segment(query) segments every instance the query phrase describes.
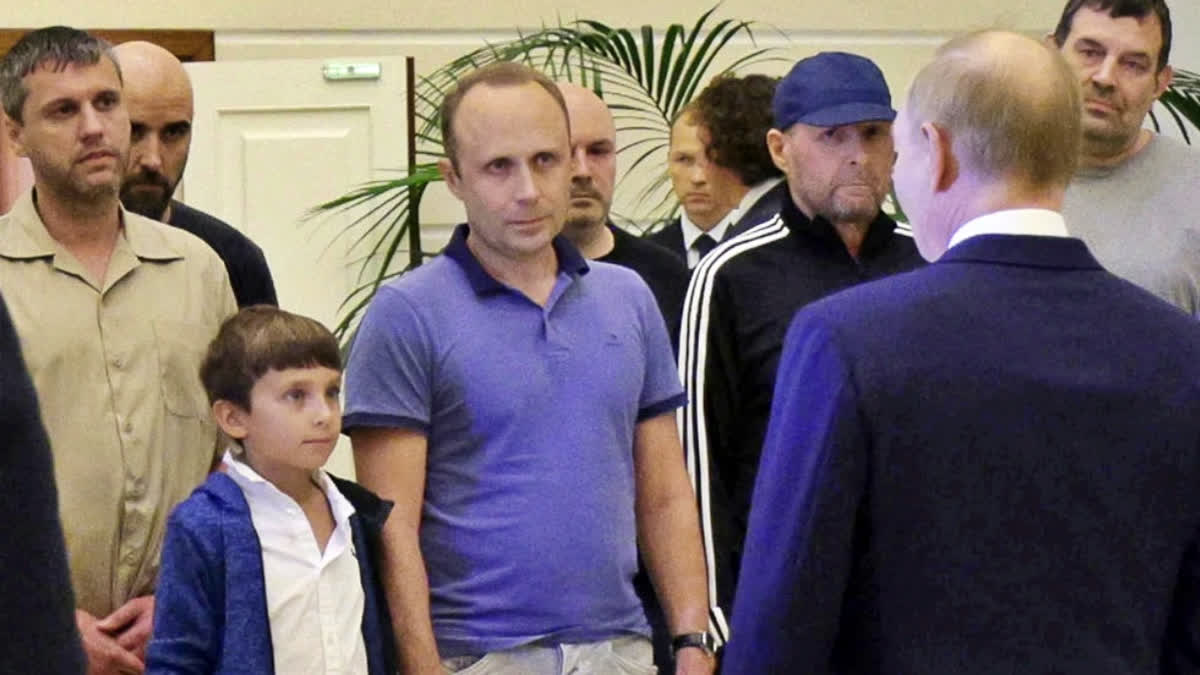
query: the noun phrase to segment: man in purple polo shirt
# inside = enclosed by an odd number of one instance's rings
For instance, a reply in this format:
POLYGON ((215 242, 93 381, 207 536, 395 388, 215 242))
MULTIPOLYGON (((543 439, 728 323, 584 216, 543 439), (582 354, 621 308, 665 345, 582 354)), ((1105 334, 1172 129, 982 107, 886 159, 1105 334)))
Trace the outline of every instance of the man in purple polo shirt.
POLYGON ((442 256, 380 289, 366 314, 348 363, 345 426, 353 440, 358 476, 364 484, 397 504, 384 529, 383 568, 404 673, 435 674, 470 669, 470 673, 653 673, 648 622, 632 587, 639 544, 676 641, 677 673, 712 673, 714 663, 706 627, 708 604, 697 517, 673 417, 684 401, 663 319, 649 290, 633 271, 586 259, 560 235, 567 212, 571 163, 566 105, 552 81, 521 65, 504 63, 486 67, 462 79, 443 103, 444 177, 468 213, 442 256))

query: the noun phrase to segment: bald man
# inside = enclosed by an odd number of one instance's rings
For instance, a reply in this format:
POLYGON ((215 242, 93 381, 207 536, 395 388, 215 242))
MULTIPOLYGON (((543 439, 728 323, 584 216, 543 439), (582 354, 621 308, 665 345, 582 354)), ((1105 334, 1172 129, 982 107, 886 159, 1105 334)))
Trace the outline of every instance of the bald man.
POLYGON ((1080 153, 1080 93, 1071 70, 1055 50, 1022 35, 986 31, 953 40, 918 75, 893 129, 898 155, 894 182, 928 267, 845 291, 806 307, 793 320, 784 349, 752 509, 725 670, 729 673, 793 672, 798 663, 809 673, 1196 673, 1200 547, 1200 324, 1167 303, 1104 270, 1081 240, 1071 237, 1060 210, 1080 153))
POLYGON ((571 180, 570 206, 563 233, 587 258, 624 266, 638 273, 650 288, 666 321, 672 344, 677 349, 681 314, 689 273, 684 261, 666 248, 637 237, 614 225, 610 218, 616 175, 616 135, 614 121, 608 106, 592 91, 573 83, 561 82, 557 84, 564 97, 570 118, 571 141, 574 164, 571 180))
POLYGON ((262 250, 244 234, 221 220, 172 199, 185 168, 190 146, 193 112, 193 95, 190 80, 180 61, 168 51, 151 42, 126 42, 114 48, 124 79, 124 94, 131 120, 131 148, 126 175, 121 186, 120 199, 127 209, 149 218, 161 221, 194 234, 215 250, 224 262, 239 306, 258 304, 278 305, 274 283, 262 250))

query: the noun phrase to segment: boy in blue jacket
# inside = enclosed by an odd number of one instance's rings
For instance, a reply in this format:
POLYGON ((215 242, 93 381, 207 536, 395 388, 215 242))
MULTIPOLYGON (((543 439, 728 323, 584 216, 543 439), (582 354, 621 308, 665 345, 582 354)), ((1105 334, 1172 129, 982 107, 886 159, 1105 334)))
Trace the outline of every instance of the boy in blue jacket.
POLYGON ((215 473, 172 513, 167 528, 157 589, 153 636, 147 651, 147 673, 353 673, 389 675, 395 672, 393 636, 384 594, 375 570, 379 533, 392 505, 356 484, 329 476, 321 469, 336 444, 341 428, 341 358, 336 340, 320 322, 263 305, 245 308, 226 321, 209 347, 200 372, 217 424, 235 442, 224 456, 225 471, 215 473))

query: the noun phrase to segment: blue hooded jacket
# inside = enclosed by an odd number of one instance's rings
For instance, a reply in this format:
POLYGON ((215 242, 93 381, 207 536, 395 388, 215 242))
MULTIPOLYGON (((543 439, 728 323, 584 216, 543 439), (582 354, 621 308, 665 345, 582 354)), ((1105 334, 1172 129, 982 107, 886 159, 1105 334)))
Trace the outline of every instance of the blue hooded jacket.
MULTIPOLYGON (((237 484, 224 473, 215 472, 174 510, 168 522, 157 589, 153 634, 146 657, 146 673, 231 674, 235 673, 274 674, 274 656, 267 609, 261 548, 246 499, 237 484)), ((362 630, 370 675, 390 675, 396 672, 394 640, 386 599, 374 565, 380 554, 380 531, 393 505, 357 484, 330 476, 337 488, 356 509, 350 520, 365 599, 362 630)))

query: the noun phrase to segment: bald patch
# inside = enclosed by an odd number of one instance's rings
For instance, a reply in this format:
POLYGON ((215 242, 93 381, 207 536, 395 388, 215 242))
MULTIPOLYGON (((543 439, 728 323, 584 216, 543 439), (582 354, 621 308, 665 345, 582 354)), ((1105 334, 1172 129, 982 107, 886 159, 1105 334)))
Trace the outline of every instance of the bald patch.
POLYGON ((928 121, 947 132, 961 161, 983 176, 1023 180, 1036 187, 1066 185, 1075 171, 1082 137, 1080 91, 1074 75, 1057 50, 1031 37, 1003 31, 982 31, 953 39, 938 50, 932 63, 922 69, 914 80, 907 99, 909 134, 928 121))
POLYGON ((143 105, 168 105, 182 112, 190 123, 193 113, 193 99, 190 79, 181 62, 168 50, 149 42, 135 41, 119 44, 113 50, 124 74, 124 93, 133 115, 143 105))
POLYGON ((587 127, 592 135, 598 134, 609 139, 615 139, 615 126, 611 112, 606 103, 591 90, 571 82, 558 82, 556 83, 563 96, 573 132, 576 128, 587 127))

